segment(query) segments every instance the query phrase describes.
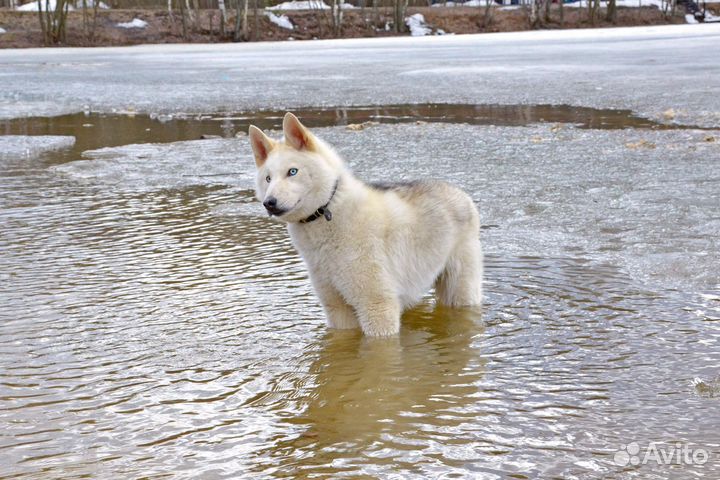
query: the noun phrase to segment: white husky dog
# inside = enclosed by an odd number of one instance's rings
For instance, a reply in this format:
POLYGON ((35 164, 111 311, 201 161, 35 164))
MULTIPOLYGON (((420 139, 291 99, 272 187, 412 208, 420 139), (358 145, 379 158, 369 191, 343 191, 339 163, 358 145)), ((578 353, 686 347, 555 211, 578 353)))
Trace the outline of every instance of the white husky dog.
POLYGON ((286 223, 293 243, 307 264, 311 281, 324 308, 329 327, 343 329, 359 327, 368 336, 389 336, 398 334, 402 310, 414 304, 434 285, 439 303, 451 306, 481 305, 483 272, 481 246, 479 240, 479 216, 473 201, 460 190, 440 181, 418 181, 395 184, 365 184, 353 175, 332 148, 316 137, 291 113, 287 113, 283 121, 284 142, 273 141, 255 126, 250 126, 249 135, 257 167, 256 195, 271 215, 286 223))

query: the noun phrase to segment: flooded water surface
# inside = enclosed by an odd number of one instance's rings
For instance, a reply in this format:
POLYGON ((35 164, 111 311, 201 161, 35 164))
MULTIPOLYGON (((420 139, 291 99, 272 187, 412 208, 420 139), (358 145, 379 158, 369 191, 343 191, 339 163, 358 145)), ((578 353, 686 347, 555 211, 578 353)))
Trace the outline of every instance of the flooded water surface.
POLYGON ((480 207, 486 256, 485 304, 482 311, 436 307, 431 295, 404 316, 399 338, 370 340, 355 331, 328 331, 301 260, 292 248, 283 226, 265 217, 253 193, 254 165, 246 138, 232 138, 250 122, 277 129, 280 114, 172 118, 88 115, 11 121, 1 125, 7 135, 75 135, 55 149, 4 153, 0 164, 0 479, 84 478, 717 478, 720 474, 720 347, 719 212, 718 131, 667 128, 644 121, 599 120, 601 113, 574 109, 572 115, 516 108, 504 116, 470 106, 477 113, 427 106, 411 111, 395 108, 308 114, 308 124, 339 149, 359 176, 370 181, 438 177, 465 187, 480 207), (708 453, 704 462, 643 461, 652 447, 669 453, 680 446, 708 453), (387 123, 353 131, 343 125, 376 120, 387 123))

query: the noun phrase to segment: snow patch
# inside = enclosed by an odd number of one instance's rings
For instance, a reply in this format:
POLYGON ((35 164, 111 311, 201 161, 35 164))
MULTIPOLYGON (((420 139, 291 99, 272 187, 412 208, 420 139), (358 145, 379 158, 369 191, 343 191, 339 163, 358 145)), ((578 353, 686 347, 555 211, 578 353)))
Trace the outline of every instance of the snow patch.
MULTIPOLYGON (((38 12, 38 1, 31 1, 31 2, 15 7, 15 11, 38 12)), ((41 0, 41 8, 43 11, 50 10, 50 11, 55 10, 57 4, 57 0, 51 0, 46 4, 46 0, 41 0)), ((68 11, 72 11, 83 7, 82 0, 76 0, 68 5, 68 11)), ((105 3, 99 0, 98 5, 98 9, 110 9, 110 7, 105 3)), ((94 7, 95 0, 86 0, 85 5, 88 9, 94 7)))
POLYGON ((433 32, 433 27, 425 22, 424 16, 421 14, 415 14, 405 18, 405 22, 409 29, 411 36, 443 35, 447 35, 448 33, 441 29, 436 29, 433 32))
POLYGON ((166 144, 133 144, 87 151, 82 152, 83 159, 52 166, 48 169, 55 174, 129 191, 151 191, 168 188, 180 188, 195 185, 217 185, 238 186, 242 189, 251 189, 254 182, 254 170, 247 142, 234 139, 209 139, 200 141, 185 141, 166 144))
POLYGON ((685 15, 686 23, 691 24, 697 24, 699 23, 697 19, 695 18, 693 14, 687 14, 685 15))
POLYGON ((467 7, 475 7, 486 6, 487 2, 486 0, 471 0, 464 2, 450 0, 444 3, 437 3, 430 6, 435 7, 454 7, 458 6, 467 7))
MULTIPOLYGON (((38 11, 38 1, 34 1, 20 6, 16 7, 16 11, 34 12, 38 11)), ((41 7, 40 7, 42 11, 51 11, 56 9, 57 0, 50 0, 46 2, 46 0, 41 0, 41 7)), ((74 11, 75 9, 72 5, 68 5, 68 11, 74 11)))
POLYGON ((6 30, 4 28, 0 27, 0 34, 2 34, 6 33, 6 30))
MULTIPOLYGON (((265 8, 265 10, 279 11, 288 10, 327 10, 332 8, 322 0, 291 0, 293 1, 284 2, 274 6, 265 8)), ((348 3, 342 3, 338 7, 343 10, 356 9, 357 7, 348 3)))
MULTIPOLYGON (((664 0, 616 0, 616 6, 621 7, 645 7, 654 6, 659 9, 663 9, 668 2, 664 0)), ((579 0, 573 2, 564 4, 565 7, 588 8, 588 0, 579 0)))
POLYGON ((267 7, 266 10, 278 11, 287 10, 325 10, 331 8, 321 0, 291 0, 293 1, 284 2, 279 4, 272 7, 267 7))
POLYGON ((75 136, 37 136, 15 135, 0 135, 0 165, 3 160, 34 158, 46 152, 70 148, 75 144, 75 136))
POLYGON ((294 26, 290 20, 286 15, 282 15, 278 16, 273 13, 268 11, 269 12, 265 12, 265 16, 267 16, 270 21, 276 25, 282 28, 293 30, 294 26))
POLYGON ((432 34, 432 28, 428 26, 425 22, 424 15, 417 13, 406 18, 405 21, 406 24, 410 30, 411 36, 424 36, 432 34))
POLYGON ((129 22, 121 23, 116 24, 117 27, 122 28, 128 29, 137 28, 143 28, 147 27, 148 23, 138 18, 134 18, 133 20, 129 22))
MULTIPOLYGON (((85 0, 85 4, 86 8, 93 8, 95 4, 95 0, 85 0)), ((101 9, 110 9, 110 8, 107 4, 102 1, 98 1, 98 8, 101 9)), ((82 0, 74 0, 73 4, 77 8, 82 8, 83 6, 82 0)))

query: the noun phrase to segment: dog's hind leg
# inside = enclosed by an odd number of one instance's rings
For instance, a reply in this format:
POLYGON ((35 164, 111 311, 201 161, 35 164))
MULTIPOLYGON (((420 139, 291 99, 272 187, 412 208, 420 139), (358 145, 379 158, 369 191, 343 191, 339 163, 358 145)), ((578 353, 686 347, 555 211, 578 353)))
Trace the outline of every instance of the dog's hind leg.
POLYGON ((481 244, 474 232, 458 243, 449 258, 443 271, 436 281, 435 286, 437 298, 440 303, 452 307, 482 305, 483 262, 481 244))

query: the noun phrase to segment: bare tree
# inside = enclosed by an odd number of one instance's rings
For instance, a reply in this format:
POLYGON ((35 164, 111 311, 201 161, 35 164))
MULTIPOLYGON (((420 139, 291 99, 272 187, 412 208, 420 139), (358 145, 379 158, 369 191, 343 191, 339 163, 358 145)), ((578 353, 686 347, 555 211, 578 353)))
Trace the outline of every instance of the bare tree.
POLYGON ((394 13, 393 17, 395 29, 396 32, 401 33, 406 32, 405 16, 409 0, 394 0, 394 13))
POLYGON ((491 26, 494 19, 494 7, 495 3, 494 0, 485 0, 485 10, 481 26, 483 31, 487 30, 491 26))
POLYGON ((253 18, 254 22, 253 33, 253 40, 258 40, 259 28, 259 14, 258 16, 259 10, 259 0, 253 0, 253 13, 254 17, 253 18))
POLYGON ((249 40, 248 23, 248 16, 249 0, 235 0, 236 9, 235 30, 234 28, 233 40, 237 42, 240 41, 245 41, 249 40))
POLYGON ((50 0, 45 0, 45 5, 43 10, 42 0, 37 0, 38 4, 38 14, 43 36, 43 42, 45 45, 58 44, 66 41, 66 20, 70 5, 68 0, 57 0, 54 10, 50 10, 50 0))
POLYGON ((537 28, 538 23, 538 19, 537 4, 538 0, 530 0, 530 8, 529 21, 531 28, 537 28))
MULTIPOLYGON (((189 0, 184 0, 184 3, 185 9, 187 12, 188 17, 194 29, 196 29, 197 26, 197 22, 195 12, 194 12, 189 0)), ((183 0, 178 0, 182 3, 183 0)))
POLYGON ((606 20, 609 22, 615 23, 616 22, 617 14, 617 9, 616 0, 608 0, 607 7, 606 16, 606 20))
POLYGON ((95 39, 95 34, 98 14, 99 0, 92 0, 92 10, 93 12, 92 21, 90 21, 88 10, 87 0, 82 0, 83 29, 85 39, 89 44, 93 44, 95 39))
POLYGON ((343 8, 344 0, 332 0, 331 8, 331 12, 333 32, 333 36, 339 36, 342 30, 343 14, 343 8))
POLYGON ((565 27, 564 26, 564 0, 558 0, 559 15, 560 27, 561 28, 565 27))
POLYGON ((42 0, 37 0, 38 6, 38 16, 41 28, 43 39, 43 43, 46 44, 48 43, 48 34, 46 30, 46 25, 43 17, 42 8, 42 0))
POLYGON ((600 8, 600 0, 588 0, 588 18, 591 25, 595 26, 597 21, 600 8))
POLYGON ((670 17, 675 15, 676 4, 676 0, 663 0, 662 3, 662 8, 663 14, 665 18, 670 18, 670 17))
POLYGON ((185 8, 183 0, 178 0, 178 4, 180 9, 181 19, 182 31, 182 35, 183 39, 187 39, 187 25, 185 8))
POLYGON ((199 5, 198 0, 192 0, 192 10, 194 15, 193 24, 195 31, 198 31, 201 18, 201 14, 199 5))
POLYGON ((310 1, 310 10, 314 12, 314 15, 318 23, 318 30, 321 37, 323 36, 324 29, 324 25, 328 24, 332 21, 327 19, 327 12, 322 7, 322 2, 316 1, 310 1))

